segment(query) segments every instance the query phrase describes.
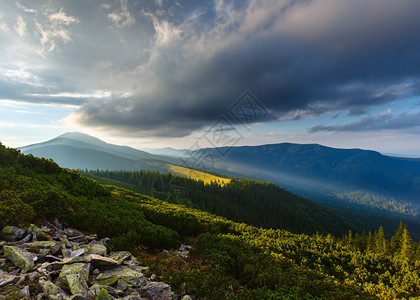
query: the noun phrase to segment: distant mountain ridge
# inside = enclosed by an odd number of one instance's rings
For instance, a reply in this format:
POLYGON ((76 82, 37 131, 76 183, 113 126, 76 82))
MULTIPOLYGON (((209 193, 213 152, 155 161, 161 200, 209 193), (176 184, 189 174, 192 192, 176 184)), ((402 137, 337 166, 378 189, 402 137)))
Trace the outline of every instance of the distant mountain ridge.
POLYGON ((400 158, 383 155, 375 151, 356 149, 337 149, 314 144, 300 144, 282 143, 269 145, 216 148, 209 148, 198 150, 197 157, 208 155, 215 157, 213 169, 217 172, 225 173, 236 176, 250 176, 257 179, 269 181, 303 195, 315 198, 337 192, 343 192, 364 191, 397 198, 397 201, 408 202, 419 208, 420 200, 420 161, 413 159, 400 158), (224 157, 219 153, 225 153, 224 157))
POLYGON ((51 158, 58 163, 61 167, 73 169, 129 170, 152 169, 158 169, 165 166, 164 160, 170 160, 165 157, 152 154, 126 146, 120 146, 107 143, 97 138, 84 134, 75 132, 66 133, 48 141, 19 148, 23 154, 30 154, 39 157, 51 158))

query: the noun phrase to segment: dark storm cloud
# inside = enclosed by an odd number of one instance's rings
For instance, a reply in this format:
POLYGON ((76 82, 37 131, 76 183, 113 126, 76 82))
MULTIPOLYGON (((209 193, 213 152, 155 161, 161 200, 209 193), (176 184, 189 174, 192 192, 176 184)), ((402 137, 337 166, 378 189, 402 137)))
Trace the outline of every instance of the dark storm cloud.
POLYGON ((420 7, 419 1, 340 1, 316 0, 312 1, 249 1, 245 7, 236 8, 227 2, 217 1, 213 4, 214 18, 199 26, 200 32, 189 22, 171 23, 154 16, 155 40, 154 56, 147 70, 153 78, 154 89, 145 93, 138 91, 125 100, 125 110, 116 110, 117 101, 101 105, 93 101, 88 103, 75 115, 79 121, 93 125, 113 124, 130 131, 140 131, 167 136, 182 136, 211 123, 226 114, 228 107, 246 90, 251 90, 264 104, 270 112, 268 120, 280 118, 290 112, 301 110, 310 115, 320 115, 325 112, 346 110, 350 115, 363 114, 370 108, 410 96, 417 92, 413 85, 407 85, 408 81, 418 81, 420 76, 420 21, 416 13, 420 7))
POLYGON ((390 112, 388 113, 373 117, 366 117, 358 121, 342 125, 329 125, 327 126, 321 125, 313 127, 308 131, 313 132, 328 131, 333 132, 356 131, 366 131, 389 130, 403 130, 419 134, 420 124, 420 112, 412 113, 403 113, 394 117, 390 112))
MULTIPOLYGON (((220 117, 228 114, 229 107, 247 90, 252 91, 270 112, 264 121, 291 118, 297 119, 344 111, 353 116, 362 115, 373 107, 419 94, 420 70, 420 2, 416 0, 395 1, 391 0, 320 0, 178 1, 121 1, 73 1, 50 6, 41 23, 35 16, 29 17, 23 12, 14 13, 23 15, 29 37, 30 23, 39 24, 49 35, 43 41, 39 26, 35 28, 32 42, 50 67, 35 72, 43 83, 46 75, 62 79, 52 86, 53 94, 68 92, 93 95, 76 99, 83 106, 67 119, 88 126, 116 128, 125 133, 143 136, 184 136, 213 123, 220 117), (53 22, 50 16, 60 12, 65 15, 56 15, 60 22, 53 22), (102 97, 92 96, 98 92, 109 96, 102 97)), ((19 28, 17 14, 12 24, 8 20, 9 36, 13 26, 19 28)))

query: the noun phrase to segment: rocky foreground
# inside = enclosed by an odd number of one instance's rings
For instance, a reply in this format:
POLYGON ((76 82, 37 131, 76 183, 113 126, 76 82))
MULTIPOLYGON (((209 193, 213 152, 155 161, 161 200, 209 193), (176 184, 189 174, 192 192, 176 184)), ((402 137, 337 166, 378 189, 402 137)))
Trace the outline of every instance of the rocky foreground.
POLYGON ((107 253, 107 238, 99 240, 96 235, 87 236, 78 230, 66 227, 55 219, 54 224, 46 222, 40 227, 33 225, 26 229, 10 226, 3 228, 0 237, 0 299, 147 299, 191 299, 188 295, 176 296, 168 284, 151 280, 156 276, 146 277, 148 268, 141 266, 136 258, 130 252, 122 251, 107 253))

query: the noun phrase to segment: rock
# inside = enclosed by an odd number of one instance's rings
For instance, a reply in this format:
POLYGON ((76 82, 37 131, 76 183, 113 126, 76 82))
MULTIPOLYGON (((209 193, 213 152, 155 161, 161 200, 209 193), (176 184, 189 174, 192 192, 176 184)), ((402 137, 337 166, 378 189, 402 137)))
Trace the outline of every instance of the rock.
POLYGON ((34 224, 30 224, 30 226, 28 230, 28 233, 32 234, 33 240, 36 241, 37 241, 40 234, 43 233, 41 229, 35 225, 34 224))
POLYGON ((141 300, 145 298, 142 298, 140 294, 136 292, 134 292, 129 295, 119 299, 122 300, 141 300))
POLYGON ((104 270, 103 273, 102 273, 97 276, 97 281, 112 278, 125 278, 129 280, 133 278, 134 277, 141 277, 145 276, 141 273, 124 266, 117 266, 117 267, 110 269, 104 270))
POLYGON ((107 286, 111 286, 115 284, 119 279, 119 277, 109 277, 111 278, 101 279, 96 279, 95 284, 103 285, 107 286))
POLYGON ((72 295, 79 295, 83 297, 87 298, 88 293, 88 289, 89 289, 86 281, 81 278, 79 274, 68 274, 64 277, 67 282, 67 284, 68 288, 72 295))
POLYGON ((82 233, 82 232, 76 229, 72 228, 67 228, 63 230, 64 234, 65 234, 70 237, 77 238, 86 236, 82 233))
POLYGON ((125 277, 121 277, 117 282, 117 286, 116 284, 117 289, 124 290, 134 287, 141 287, 145 286, 147 281, 145 277, 133 277, 129 278, 125 277))
POLYGON ((8 284, 16 283, 19 279, 19 277, 14 275, 8 274, 10 273, 5 272, 2 270, 0 270, 0 287, 2 287, 8 284))
POLYGON ((171 290, 170 286, 168 284, 161 282, 151 282, 141 289, 143 295, 149 298, 149 299, 158 300, 164 300, 171 299, 175 295, 174 294, 171 290))
POLYGON ((102 289, 104 289, 110 294, 116 297, 120 297, 120 296, 124 295, 124 291, 116 289, 110 286, 104 285, 95 284, 89 288, 89 297, 93 297, 92 296, 96 297, 102 289))
POLYGON ((17 227, 13 226, 8 226, 4 227, 0 234, 0 236, 4 241, 13 242, 20 240, 24 238, 26 234, 26 231, 17 227))
POLYGON ((110 240, 111 239, 107 237, 102 239, 98 242, 101 244, 105 246, 107 246, 107 245, 110 240))
POLYGON ((139 272, 143 274, 145 274, 149 271, 149 267, 139 266, 129 266, 129 268, 135 271, 139 272))
POLYGON ((155 280, 157 276, 155 275, 157 274, 153 274, 150 276, 150 280, 155 280))
POLYGON ((30 270, 35 266, 34 262, 37 258, 37 256, 36 255, 25 250, 17 247, 9 246, 4 246, 4 251, 5 257, 13 263, 16 267, 20 268, 25 272, 29 271, 30 270))
POLYGON ((38 280, 41 276, 41 274, 39 272, 35 271, 34 272, 23 274, 25 275, 21 275, 21 279, 20 280, 22 279, 22 281, 26 280, 31 281, 38 280))
POLYGON ((22 297, 28 297, 28 298, 30 297, 30 293, 29 286, 24 286, 26 287, 22 288, 18 295, 22 297))
POLYGON ((91 234, 93 235, 86 236, 86 239, 91 241, 95 240, 99 239, 98 238, 97 234, 91 234))
POLYGON ((189 295, 185 295, 180 299, 183 300, 192 300, 192 299, 189 295))
MULTIPOLYGON (((36 242, 26 243, 26 245, 33 249, 34 248, 50 248, 56 245, 58 243, 55 241, 34 241, 36 242)), ((60 244, 59 242, 58 244, 60 244)))
POLYGON ((89 262, 86 258, 86 257, 77 256, 75 257, 67 257, 60 260, 61 263, 66 264, 80 263, 84 263, 89 262))
POLYGON ((118 263, 118 264, 122 264, 123 262, 132 258, 132 256, 130 252, 126 251, 116 251, 118 252, 114 252, 110 253, 109 257, 119 262, 118 263))
POLYGON ((64 226, 63 224, 59 222, 57 218, 54 219, 54 224, 57 229, 60 230, 64 230, 64 226))
POLYGON ((84 281, 85 284, 87 284, 89 276, 90 266, 90 264, 82 263, 75 263, 73 264, 67 264, 63 266, 60 273, 57 281, 57 285, 63 289, 71 291, 70 286, 73 281, 74 277, 70 276, 73 275, 77 275, 79 279, 80 282, 84 281))
POLYGON ((107 290, 103 288, 104 289, 101 289, 99 293, 97 295, 95 300, 110 300, 112 299, 107 290))
POLYGON ((41 286, 44 292, 45 297, 48 299, 62 299, 67 296, 65 292, 59 287, 50 281, 42 278, 38 281, 41 286))
POLYGON ((90 261, 93 267, 106 268, 113 267, 118 265, 118 261, 115 260, 109 257, 105 257, 100 255, 94 254, 90 254, 90 255, 86 257, 87 261, 90 261))
POLYGON ((107 250, 106 246, 103 245, 98 243, 94 243, 81 247, 87 250, 85 251, 90 254, 96 254, 101 255, 103 256, 107 254, 107 250))

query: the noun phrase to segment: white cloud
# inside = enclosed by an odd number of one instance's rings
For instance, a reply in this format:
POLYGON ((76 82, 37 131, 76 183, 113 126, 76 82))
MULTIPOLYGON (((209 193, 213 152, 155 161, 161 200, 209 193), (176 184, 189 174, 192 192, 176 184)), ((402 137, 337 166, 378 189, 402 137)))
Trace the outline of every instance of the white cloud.
POLYGON ((8 32, 9 30, 9 28, 7 24, 2 22, 0 22, 0 30, 4 32, 8 32))
POLYGON ((60 8, 60 11, 56 13, 49 15, 48 19, 58 24, 70 25, 70 24, 74 23, 78 23, 79 21, 78 19, 72 16, 70 16, 66 15, 60 8))
MULTIPOLYGON (((127 0, 120 0, 120 8, 117 12, 109 13, 108 15, 108 19, 112 22, 113 22, 115 26, 120 28, 123 27, 131 25, 135 23, 135 19, 130 13, 128 10, 127 4, 127 0)), ((107 8, 106 6, 103 8, 107 8)))
POLYGON ((4 68, 0 67, 0 78, 4 79, 11 82, 16 82, 29 85, 32 86, 41 86, 39 78, 35 75, 25 69, 25 68, 17 66, 16 68, 4 68))
POLYGON ((36 22, 36 28, 40 36, 40 40, 41 48, 38 53, 42 56, 45 56, 46 53, 51 52, 57 49, 57 42, 61 41, 65 43, 71 42, 70 32, 67 27, 73 24, 79 23, 79 19, 72 16, 68 15, 61 9, 59 11, 48 15, 48 21, 44 22, 43 24, 36 22))
POLYGON ((26 28, 26 24, 22 17, 20 16, 18 16, 18 18, 17 22, 14 27, 15 30, 20 37, 23 37, 25 34, 26 28))
POLYGON ((36 13, 38 12, 34 9, 30 9, 24 6, 18 2, 14 3, 16 4, 16 8, 17 7, 25 12, 30 13, 36 13))

